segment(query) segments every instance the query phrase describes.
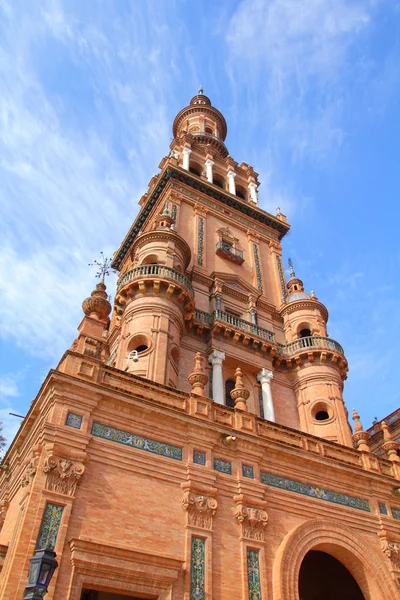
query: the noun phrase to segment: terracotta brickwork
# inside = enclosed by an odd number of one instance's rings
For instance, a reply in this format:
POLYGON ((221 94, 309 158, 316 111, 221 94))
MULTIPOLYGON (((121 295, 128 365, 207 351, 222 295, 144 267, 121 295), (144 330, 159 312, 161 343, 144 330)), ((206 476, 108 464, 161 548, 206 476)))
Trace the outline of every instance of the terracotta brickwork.
POLYGON ((340 344, 327 336, 327 309, 291 270, 288 282, 283 267, 281 242, 289 228, 283 214, 271 215, 258 208, 258 176, 250 165, 233 161, 225 145, 227 129, 224 117, 201 91, 175 118, 170 155, 161 161, 160 174, 154 177, 140 203, 140 213, 112 261, 119 274, 113 307, 109 304, 103 280, 83 304, 84 316, 74 343, 47 377, 6 456, 0 472, 0 599, 23 598, 31 558, 39 544, 55 549, 59 566, 52 578, 47 598, 110 600, 120 597, 168 600, 227 600, 231 598, 258 600, 299 600, 298 581, 303 559, 310 550, 324 552, 339 560, 354 578, 366 600, 396 600, 400 593, 400 466, 393 424, 381 424, 375 433, 364 431, 357 413, 353 435, 342 395, 348 365, 340 344), (381 456, 370 451, 371 439, 379 431, 381 456))

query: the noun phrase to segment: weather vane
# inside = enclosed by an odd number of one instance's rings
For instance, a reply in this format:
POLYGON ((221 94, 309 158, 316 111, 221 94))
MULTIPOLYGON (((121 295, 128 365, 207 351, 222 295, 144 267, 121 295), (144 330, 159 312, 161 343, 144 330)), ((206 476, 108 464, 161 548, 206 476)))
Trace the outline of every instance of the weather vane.
POLYGON ((290 274, 291 277, 295 277, 295 273, 292 260, 289 257, 288 262, 290 274))
POLYGON ((93 263, 89 263, 88 266, 95 266, 98 270, 95 276, 100 279, 103 284, 105 277, 110 275, 111 272, 115 272, 111 265, 112 259, 105 257, 102 251, 100 252, 101 256, 100 261, 94 259, 93 263))

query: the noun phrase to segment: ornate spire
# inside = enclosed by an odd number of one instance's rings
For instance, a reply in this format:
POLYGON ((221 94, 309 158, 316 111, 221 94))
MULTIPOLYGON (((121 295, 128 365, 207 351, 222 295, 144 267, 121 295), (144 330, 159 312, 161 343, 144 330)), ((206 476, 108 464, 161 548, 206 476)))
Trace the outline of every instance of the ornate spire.
POLYGON ((246 402, 250 394, 250 393, 245 387, 243 381, 243 374, 239 366, 235 372, 235 376, 236 382, 235 387, 230 394, 235 403, 235 409, 247 410, 247 406, 246 402))
POLYGON ((202 95, 204 94, 203 87, 200 85, 198 92, 198 95, 202 95))
POLYGON ((94 266, 97 268, 96 277, 101 279, 100 283, 97 284, 95 290, 92 291, 91 296, 85 299, 82 304, 82 309, 86 316, 93 317, 103 321, 107 321, 112 308, 106 292, 106 286, 104 282, 105 277, 110 275, 110 273, 115 271, 111 267, 111 259, 105 257, 102 251, 100 261, 94 259, 93 263, 89 263, 89 266, 94 266))
POLYGON ((382 447, 387 454, 389 459, 393 462, 400 462, 400 458, 397 453, 400 448, 400 443, 395 441, 393 439, 386 421, 383 420, 381 423, 381 427, 383 432, 383 436, 384 442, 382 445, 382 447))
POLYGON ((194 362, 194 371, 189 375, 188 380, 192 388, 192 393, 203 396, 204 394, 204 388, 208 381, 208 377, 204 371, 204 367, 203 358, 200 352, 195 355, 194 362))
POLYGON ((352 437, 359 451, 370 452, 370 449, 367 443, 368 438, 369 439, 370 435, 368 431, 364 431, 362 425, 360 421, 360 417, 356 410, 353 409, 352 417, 354 421, 354 426, 355 432, 352 437))

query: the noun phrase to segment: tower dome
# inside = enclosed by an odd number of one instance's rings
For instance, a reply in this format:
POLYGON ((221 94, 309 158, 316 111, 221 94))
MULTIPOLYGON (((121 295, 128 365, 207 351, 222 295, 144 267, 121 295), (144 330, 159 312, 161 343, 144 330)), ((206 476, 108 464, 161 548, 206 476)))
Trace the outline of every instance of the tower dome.
POLYGON ((212 147, 225 157, 229 154, 224 142, 227 134, 227 125, 224 117, 220 111, 213 107, 210 100, 203 92, 201 87, 198 92, 190 101, 189 105, 182 109, 175 118, 173 125, 173 134, 175 139, 190 134, 194 136, 196 143, 207 145, 212 147))

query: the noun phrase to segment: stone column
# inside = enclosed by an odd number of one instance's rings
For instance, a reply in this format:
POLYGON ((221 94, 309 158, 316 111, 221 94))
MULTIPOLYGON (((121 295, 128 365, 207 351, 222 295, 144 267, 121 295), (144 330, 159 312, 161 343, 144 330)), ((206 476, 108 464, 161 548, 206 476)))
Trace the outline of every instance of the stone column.
POLYGON ((258 204, 257 189, 257 184, 253 182, 249 182, 248 186, 250 193, 251 200, 256 204, 258 204))
POLYGON ((212 381, 213 400, 221 405, 225 405, 224 398, 224 390, 222 370, 222 363, 225 358, 225 353, 214 349, 209 356, 209 363, 213 366, 212 381))
POLYGON ((212 159, 207 159, 205 163, 206 169, 206 175, 208 182, 213 183, 213 169, 214 161, 210 160, 212 159))
POLYGON ((257 374, 257 379, 261 385, 262 391, 262 395, 264 414, 264 419, 275 422, 275 418, 270 383, 273 377, 273 372, 265 368, 264 368, 257 374))
POLYGON ((183 169, 188 170, 189 172, 190 162, 190 155, 192 151, 190 148, 186 147, 185 146, 182 152, 183 156, 183 163, 182 165, 183 169))
POLYGON ((236 190, 235 181, 236 173, 233 171, 229 171, 227 174, 229 190, 229 193, 236 195, 236 190))

